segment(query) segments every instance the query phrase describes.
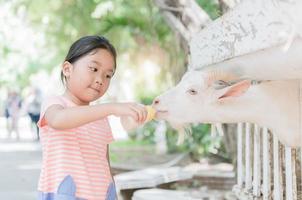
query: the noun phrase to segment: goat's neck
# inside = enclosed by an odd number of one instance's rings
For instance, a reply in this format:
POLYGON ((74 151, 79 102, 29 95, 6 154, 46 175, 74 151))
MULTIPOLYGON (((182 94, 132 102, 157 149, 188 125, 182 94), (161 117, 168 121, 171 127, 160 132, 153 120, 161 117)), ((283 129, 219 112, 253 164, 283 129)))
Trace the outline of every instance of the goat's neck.
POLYGON ((292 118, 295 119, 299 115, 298 110, 299 105, 298 86, 298 81, 272 81, 270 82, 265 82, 258 85, 253 86, 242 96, 227 100, 217 105, 215 113, 215 117, 224 119, 227 119, 226 123, 243 122, 248 122, 255 123, 272 128, 278 124, 281 126, 284 121, 289 124, 293 122, 288 122, 288 120, 292 118))
MULTIPOLYGON (((217 122, 221 121, 222 118, 224 123, 245 122, 258 123, 262 121, 264 121, 263 120, 262 116, 260 116, 263 111, 263 109, 265 106, 264 102, 262 102, 260 97, 252 98, 254 99, 249 98, 249 95, 245 95, 241 97, 236 97, 236 99, 227 99, 223 102, 218 102, 220 103, 216 104, 213 113, 212 111, 214 120, 217 119, 217 122)), ((267 113, 271 113, 271 111, 266 109, 267 113)))

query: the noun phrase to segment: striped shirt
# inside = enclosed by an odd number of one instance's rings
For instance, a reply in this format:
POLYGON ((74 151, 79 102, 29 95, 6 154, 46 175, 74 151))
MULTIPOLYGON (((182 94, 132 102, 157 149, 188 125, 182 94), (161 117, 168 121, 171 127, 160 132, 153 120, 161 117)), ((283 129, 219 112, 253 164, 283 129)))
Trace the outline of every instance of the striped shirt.
POLYGON ((63 96, 58 96, 47 99, 42 105, 40 119, 38 123, 40 130, 40 132, 43 156, 42 167, 38 186, 38 190, 42 193, 49 193, 54 194, 58 192, 58 187, 66 177, 71 177, 75 185, 75 195, 77 199, 94 200, 105 200, 110 183, 113 182, 107 157, 107 145, 114 140, 113 139, 110 126, 107 118, 105 118, 74 128, 66 130, 57 130, 49 127, 44 118, 44 114, 49 107, 53 105, 62 105, 64 108, 78 106, 63 96))

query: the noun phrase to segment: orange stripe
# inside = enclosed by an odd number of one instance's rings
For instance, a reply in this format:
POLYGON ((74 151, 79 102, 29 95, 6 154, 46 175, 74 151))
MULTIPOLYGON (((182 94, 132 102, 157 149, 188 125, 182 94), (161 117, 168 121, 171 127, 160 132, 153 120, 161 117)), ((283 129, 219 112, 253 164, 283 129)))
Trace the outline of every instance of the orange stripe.
MULTIPOLYGON (((53 138, 49 140, 44 144, 50 145, 54 145, 58 143, 59 142, 61 143, 68 144, 68 142, 72 143, 72 145, 77 144, 84 144, 89 145, 94 147, 99 148, 106 144, 107 143, 103 141, 106 139, 100 140, 98 140, 94 138, 90 138, 86 139, 82 138, 72 138, 74 139, 68 138, 53 138)), ((106 141, 108 139, 107 137, 106 141)))
MULTIPOLYGON (((74 175, 74 179, 76 179, 77 190, 79 188, 81 188, 87 190, 98 190, 102 188, 107 188, 110 182, 100 182, 100 180, 98 180, 98 184, 92 180, 87 180, 81 179, 75 176, 74 175)), ((62 182, 63 178, 52 178, 54 179, 49 179, 50 182, 41 182, 40 186, 44 188, 46 187, 51 188, 49 187, 57 186, 58 187, 61 182, 62 182)))
POLYGON ((93 156, 86 155, 85 157, 77 156, 77 157, 72 155, 68 156, 67 152, 66 154, 62 156, 55 155, 51 158, 53 159, 48 159, 47 163, 45 163, 45 164, 49 165, 44 167, 46 168, 51 165, 53 164, 57 164, 59 165, 60 163, 65 164, 69 163, 73 164, 86 166, 87 165, 98 165, 107 166, 108 164, 108 162, 105 157, 103 159, 99 158, 96 158, 93 156))
POLYGON ((106 151, 102 152, 102 154, 94 152, 90 152, 85 154, 82 152, 66 150, 57 150, 55 151, 51 151, 44 154, 45 157, 47 157, 47 159, 56 159, 58 157, 62 157, 62 155, 57 155, 57 153, 65 154, 64 155, 68 157, 66 158, 73 157, 82 157, 94 159, 99 159, 103 158, 106 159, 106 151))
POLYGON ((100 169, 96 167, 87 167, 87 172, 83 171, 81 167, 74 167, 71 165, 68 164, 64 165, 58 165, 62 168, 60 169, 56 169, 59 167, 56 165, 50 166, 46 171, 45 169, 45 174, 46 172, 50 174, 51 173, 55 173, 52 171, 61 170, 66 173, 70 172, 75 172, 81 174, 95 176, 108 175, 112 174, 110 173, 106 169, 107 167, 109 170, 109 166, 105 166, 103 167, 104 169, 100 169))
POLYGON ((107 150, 107 148, 103 148, 96 149, 86 146, 82 145, 78 146, 67 146, 55 145, 51 145, 53 146, 49 146, 49 149, 44 151, 46 153, 56 152, 61 153, 65 151, 82 151, 80 152, 84 154, 86 153, 90 154, 92 152, 96 152, 93 154, 97 154, 101 155, 106 154, 107 150))
POLYGON ((107 161, 106 154, 107 151, 98 151, 100 152, 88 150, 80 152, 79 151, 79 149, 72 149, 64 147, 65 148, 60 149, 56 147, 57 148, 52 151, 46 152, 43 155, 43 159, 55 159, 68 156, 74 156, 70 158, 68 157, 65 159, 71 159, 79 157, 81 158, 85 158, 93 159, 104 161, 105 158, 107 161), (78 151, 79 153, 77 153, 78 151))
MULTIPOLYGON (((47 159, 48 162, 54 160, 60 160, 64 159, 65 160, 71 160, 78 159, 85 163, 87 162, 96 163, 100 162, 104 162, 108 163, 105 152, 102 154, 91 154, 93 153, 88 154, 88 152, 85 156, 85 154, 80 154, 80 155, 73 153, 75 152, 67 151, 54 151, 56 152, 51 152, 43 155, 44 160, 45 159, 47 159), (61 155, 56 155, 59 153, 61 153, 61 155)), ((84 164, 83 162, 82 164, 84 164)))
POLYGON ((85 174, 93 174, 96 176, 102 175, 102 174, 106 175, 110 175, 109 165, 103 164, 99 164, 102 166, 92 166, 94 165, 88 166, 86 167, 87 171, 84 171, 81 169, 85 167, 77 167, 73 165, 76 165, 72 163, 60 164, 55 163, 51 165, 46 169, 44 169, 44 172, 50 173, 54 173, 52 172, 58 170, 62 170, 66 173, 71 172, 75 172, 85 174), (59 167, 61 168, 58 168, 59 167))

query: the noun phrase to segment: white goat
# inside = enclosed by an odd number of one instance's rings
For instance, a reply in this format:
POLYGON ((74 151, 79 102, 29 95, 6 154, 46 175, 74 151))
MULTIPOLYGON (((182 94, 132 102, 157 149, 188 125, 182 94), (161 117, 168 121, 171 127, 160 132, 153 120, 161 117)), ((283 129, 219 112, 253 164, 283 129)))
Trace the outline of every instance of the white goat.
POLYGON ((286 80, 264 81, 259 84, 255 84, 250 80, 240 80, 234 81, 236 77, 223 73, 199 71, 188 71, 183 77, 179 84, 158 97, 154 101, 154 107, 157 111, 157 118, 166 120, 172 124, 177 124, 198 123, 215 123, 220 122, 224 123, 245 122, 255 123, 269 128, 276 134, 280 141, 286 145, 293 147, 302 146, 302 137, 300 125, 299 94, 299 80, 286 80))

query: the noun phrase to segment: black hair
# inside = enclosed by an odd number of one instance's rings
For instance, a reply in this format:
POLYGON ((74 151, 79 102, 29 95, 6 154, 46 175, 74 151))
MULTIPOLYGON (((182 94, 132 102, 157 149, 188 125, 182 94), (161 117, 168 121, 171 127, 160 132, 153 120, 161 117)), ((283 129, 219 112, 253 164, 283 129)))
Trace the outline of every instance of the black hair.
MULTIPOLYGON (((64 61, 67 61, 72 64, 78 60, 82 57, 86 55, 99 48, 104 49, 105 49, 110 52, 114 59, 114 67, 116 70, 116 51, 114 47, 109 41, 109 40, 102 36, 84 36, 79 39, 72 44, 64 61)), ((64 75, 62 70, 61 73, 61 79, 64 84, 66 82, 66 78, 64 75)))

